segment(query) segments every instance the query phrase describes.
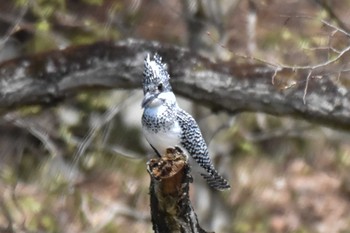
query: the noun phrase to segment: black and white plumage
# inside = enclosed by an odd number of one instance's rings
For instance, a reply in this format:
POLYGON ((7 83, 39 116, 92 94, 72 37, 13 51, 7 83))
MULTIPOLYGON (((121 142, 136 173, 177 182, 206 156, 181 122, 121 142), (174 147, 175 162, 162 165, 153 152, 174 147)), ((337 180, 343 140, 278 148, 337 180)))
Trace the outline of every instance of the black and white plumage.
POLYGON ((175 95, 172 91, 169 81, 170 78, 165 64, 163 64, 159 55, 155 54, 152 60, 148 54, 144 63, 143 83, 144 98, 142 102, 142 106, 144 110, 142 118, 142 130, 147 140, 158 155, 165 152, 166 148, 171 147, 178 146, 190 155, 208 174, 201 174, 207 181, 210 186, 219 190, 229 189, 231 185, 217 172, 212 163, 209 156, 209 152, 200 130, 196 122, 193 117, 178 106, 175 95))

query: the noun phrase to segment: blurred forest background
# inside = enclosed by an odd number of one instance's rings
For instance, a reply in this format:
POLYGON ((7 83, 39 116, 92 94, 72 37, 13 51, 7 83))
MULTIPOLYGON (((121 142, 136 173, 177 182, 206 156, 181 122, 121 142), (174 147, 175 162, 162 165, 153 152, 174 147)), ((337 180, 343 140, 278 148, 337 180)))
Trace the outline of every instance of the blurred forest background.
MULTIPOLYGON (((146 169, 146 161, 154 154, 140 133, 141 103, 142 95, 141 86, 135 90, 112 89, 83 91, 53 106, 26 106, 1 112, 0 128, 0 233, 23 232, 90 232, 153 232, 150 220, 148 191, 149 179, 146 169)), ((19 57, 104 40, 119 41, 130 38, 158 41, 162 44, 171 44, 186 48, 213 61, 234 61, 239 58, 244 63, 283 64, 287 66, 312 66, 320 64, 319 72, 327 72, 329 67, 323 64, 342 54, 337 61, 337 70, 332 70, 341 85, 349 89, 349 71, 347 49, 350 45, 350 0, 217 0, 11 0, 0 0, 0 62, 19 57)), ((215 111, 178 95, 180 105, 195 116, 210 147, 211 155, 220 171, 230 180, 232 190, 218 193, 210 190, 202 180, 195 175, 191 196, 202 227, 215 232, 255 233, 280 233, 285 232, 308 233, 350 233, 350 132, 287 116, 274 116, 257 112, 229 114, 219 109, 215 111)), ((305 78, 283 80, 280 89, 292 88, 296 84, 310 81, 305 78)))

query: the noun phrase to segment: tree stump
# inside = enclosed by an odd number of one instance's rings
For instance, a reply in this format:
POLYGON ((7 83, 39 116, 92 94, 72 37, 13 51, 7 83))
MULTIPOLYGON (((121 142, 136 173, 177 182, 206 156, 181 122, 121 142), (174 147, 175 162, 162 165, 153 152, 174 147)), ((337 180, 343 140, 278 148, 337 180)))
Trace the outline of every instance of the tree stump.
POLYGON ((190 174, 190 168, 186 157, 183 153, 180 148, 174 147, 176 148, 168 148, 165 155, 159 158, 151 159, 147 164, 147 168, 151 178, 150 187, 151 219, 152 219, 153 229, 155 233, 208 233, 200 227, 196 214, 194 211, 189 198, 189 183, 192 182, 192 178, 190 174))

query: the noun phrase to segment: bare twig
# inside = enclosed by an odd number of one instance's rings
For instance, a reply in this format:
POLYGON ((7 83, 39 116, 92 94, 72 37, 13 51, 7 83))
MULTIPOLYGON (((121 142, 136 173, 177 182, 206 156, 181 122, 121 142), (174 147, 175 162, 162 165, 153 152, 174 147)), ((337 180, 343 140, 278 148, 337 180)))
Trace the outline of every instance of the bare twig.
POLYGON ((18 28, 24 16, 28 9, 28 5, 26 5, 22 7, 16 19, 12 25, 8 30, 4 36, 0 39, 0 49, 2 49, 5 44, 8 40, 13 32, 15 32, 18 28))
POLYGON ((312 72, 312 70, 310 70, 306 79, 306 82, 304 92, 303 99, 303 103, 306 104, 306 97, 308 88, 309 82, 312 72))
POLYGON ((127 98, 121 101, 123 102, 116 104, 118 105, 113 106, 103 115, 101 120, 97 121, 95 121, 94 125, 90 128, 83 141, 79 146, 77 151, 74 156, 73 166, 74 168, 77 164, 79 160, 89 146, 99 130, 105 125, 111 121, 130 100, 133 95, 133 92, 129 92, 126 97, 127 98))
POLYGON ((340 27, 349 31, 349 29, 346 24, 343 23, 343 22, 337 15, 334 11, 330 4, 332 4, 329 1, 325 0, 313 0, 315 1, 327 12, 330 18, 336 22, 339 26, 340 27))
POLYGON ((42 143, 49 152, 53 157, 57 156, 61 156, 60 151, 57 146, 51 138, 49 134, 42 127, 35 123, 28 120, 22 118, 12 113, 10 114, 6 114, 3 118, 9 122, 11 122, 16 126, 26 130, 32 135, 40 141, 42 142, 42 143))

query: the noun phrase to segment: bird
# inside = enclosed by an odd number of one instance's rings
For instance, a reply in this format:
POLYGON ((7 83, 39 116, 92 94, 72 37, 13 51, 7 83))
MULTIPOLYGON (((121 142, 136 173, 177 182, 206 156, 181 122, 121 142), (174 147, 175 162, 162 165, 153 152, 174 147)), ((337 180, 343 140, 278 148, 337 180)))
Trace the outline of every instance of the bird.
POLYGON ((153 60, 148 52, 144 60, 144 67, 142 84, 144 96, 141 105, 143 109, 142 120, 142 131, 146 139, 159 157, 168 147, 178 147, 195 160, 198 165, 204 169, 206 173, 201 173, 201 175, 211 187, 217 190, 225 190, 230 189, 230 185, 226 179, 222 177, 214 167, 210 158, 208 148, 197 123, 191 115, 179 107, 171 86, 169 81, 170 79, 166 64, 162 62, 161 56, 157 53, 153 54, 153 60))

